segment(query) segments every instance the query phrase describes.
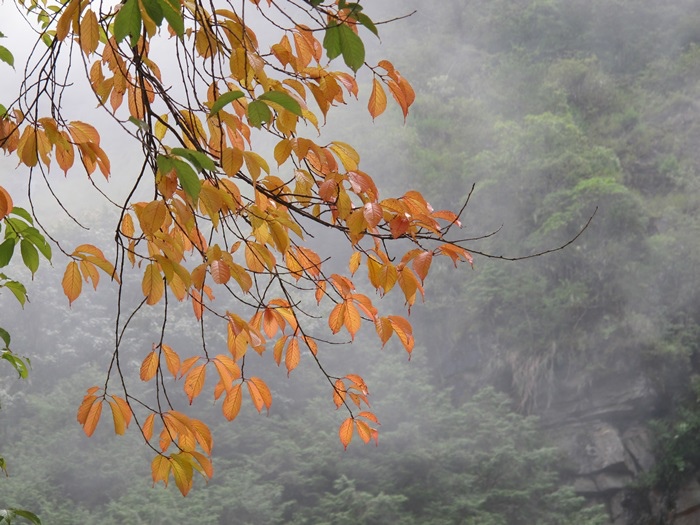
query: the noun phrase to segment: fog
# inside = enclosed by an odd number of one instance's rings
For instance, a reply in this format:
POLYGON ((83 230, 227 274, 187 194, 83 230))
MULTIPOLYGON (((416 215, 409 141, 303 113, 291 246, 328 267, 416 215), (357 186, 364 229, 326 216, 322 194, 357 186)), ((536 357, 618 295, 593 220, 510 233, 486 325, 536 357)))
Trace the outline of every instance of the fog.
MULTIPOLYGON (((184 397, 173 404, 202 418, 214 430, 214 478, 207 484, 201 477, 185 499, 174 486, 152 488, 149 467, 153 454, 134 427, 116 437, 106 410, 94 437, 85 437, 74 416, 87 387, 103 384, 114 346, 115 285, 104 279, 95 293, 85 282, 83 294, 70 308, 60 286, 67 258, 55 248, 52 265, 43 261, 34 280, 16 261, 1 271, 26 283, 30 302, 22 309, 2 287, 2 326, 12 333, 12 351, 32 359, 29 380, 18 380, 11 366, 0 366, 0 445, 10 473, 0 489, 0 508, 31 509, 46 523, 172 523, 186 515, 198 523, 465 524, 475 525, 684 523, 681 518, 697 519, 700 448, 699 376, 700 290, 697 248, 699 193, 700 2, 692 0, 625 2, 621 0, 457 0, 447 3, 376 1, 361 3, 378 26, 381 39, 364 30, 368 65, 387 57, 412 84, 418 96, 406 122, 396 106, 373 121, 366 108, 371 75, 359 74, 360 98, 330 111, 318 143, 340 140, 354 145, 361 157, 360 169, 374 176, 383 198, 417 188, 436 209, 459 209, 469 196, 458 235, 475 257, 474 268, 435 259, 426 286, 426 298, 410 309, 416 344, 411 359, 397 340, 382 347, 370 325, 361 330, 353 344, 321 345, 319 357, 330 374, 358 373, 369 384, 371 408, 380 421, 378 445, 363 445, 357 434, 345 452, 336 431, 345 414, 335 410, 328 382, 308 352, 290 376, 269 357, 249 353, 246 368, 269 383, 274 399, 269 413, 258 414, 246 397, 240 417, 229 424, 209 389, 189 408, 184 397), (570 247, 538 257, 527 256, 562 246, 581 232, 592 215, 594 219, 570 247)), ((66 249, 84 242, 100 243, 111 259, 119 211, 98 194, 80 169, 65 175, 54 165, 45 177, 74 220, 61 211, 37 168, 32 175, 31 195, 37 220, 66 249)), ((142 164, 140 145, 100 110, 85 85, 76 80, 60 106, 67 120, 84 120, 97 126, 113 166, 109 182, 96 170, 91 181, 121 204, 142 164)), ((140 363, 160 337, 163 309, 145 307, 134 317, 121 346, 125 385, 137 396, 153 395, 153 385, 139 381, 140 363)), ((21 82, 32 38, 12 2, 0 4, 0 29, 16 60, 15 71, 0 63, 0 103, 9 106, 21 82)), ((195 354, 203 337, 188 302, 168 305, 174 343, 183 358, 195 354)), ((346 271, 349 253, 328 230, 310 228, 308 244, 333 256, 328 271, 346 271)), ((27 170, 10 157, 0 158, 0 183, 26 208, 27 170)), ((324 313, 310 293, 299 298, 312 331, 329 335, 324 313)), ((143 298, 138 267, 124 290, 124 312, 134 310, 143 298)), ((205 325, 213 355, 226 351, 226 335, 213 320, 205 325)), ((403 296, 393 292, 376 303, 388 314, 404 314, 403 296)), ((255 133, 253 145, 270 156, 274 141, 255 133)), ((376 299, 362 268, 356 278, 361 291, 376 299)), ((174 58, 163 53, 163 72, 177 75, 174 58)), ((182 396, 182 381, 166 380, 174 396, 182 396)), ((216 304, 250 315, 242 305, 228 306, 222 295, 216 304)), ((275 36, 259 30, 257 37, 268 46, 275 36)), ((313 127, 302 131, 315 140, 313 127)))

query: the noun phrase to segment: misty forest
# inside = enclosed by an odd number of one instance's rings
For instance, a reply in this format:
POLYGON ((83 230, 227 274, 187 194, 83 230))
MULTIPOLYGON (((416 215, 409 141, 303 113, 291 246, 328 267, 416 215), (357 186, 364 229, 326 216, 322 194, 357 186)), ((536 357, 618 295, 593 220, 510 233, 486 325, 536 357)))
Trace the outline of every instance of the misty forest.
MULTIPOLYGON (((409 357, 397 337, 383 346, 369 330, 351 331, 353 344, 319 344, 325 367, 356 371, 369 385, 373 413, 381 424, 377 440, 364 445, 357 433, 345 451, 337 429, 347 415, 330 400, 328 382, 306 350, 293 373, 250 351, 246 367, 265 379, 275 401, 262 413, 246 400, 234 422, 221 417, 221 402, 204 396, 192 405, 214 435, 213 478, 196 475, 192 489, 184 498, 175 483, 155 485, 150 464, 154 454, 137 430, 116 436, 109 413, 88 438, 75 417, 88 387, 102 384, 114 349, 115 304, 107 289, 87 290, 69 306, 61 286, 66 262, 58 251, 33 276, 16 258, 0 272, 21 276, 30 300, 21 308, 8 288, 0 288, 0 325, 12 334, 12 351, 32 363, 25 379, 8 363, 0 362, 0 494, 0 509, 27 509, 45 525, 196 524, 597 525, 700 524, 700 278, 700 255, 694 247, 700 227, 700 0, 454 0, 438 2, 407 0, 362 3, 375 21, 400 18, 378 26, 381 39, 365 35, 368 62, 386 53, 414 88, 415 99, 407 119, 396 104, 375 120, 350 96, 321 130, 323 140, 352 143, 383 195, 418 189, 435 210, 464 208, 460 233, 475 260, 455 269, 450 259, 435 261, 424 293, 409 310, 416 345, 409 357), (567 245, 559 251, 526 257, 567 245)), ((139 310, 121 344, 120 362, 135 397, 153 395, 156 384, 137 380, 145 356, 159 340, 163 310, 147 307, 139 310)), ((73 247, 88 235, 46 195, 35 196, 46 208, 35 211, 53 238, 73 247)), ((184 354, 201 344, 200 324, 190 322, 192 305, 173 301, 168 312, 173 347, 184 354)), ((98 200, 65 192, 90 228, 89 236, 106 245, 113 241, 115 221, 102 212, 98 200)), ((103 132, 102 147, 112 150, 112 177, 117 183, 134 144, 103 132)), ((8 0, 0 6, 3 43, 20 57, 21 29, 3 26, 4 14, 16 7, 8 0)), ((15 188, 28 169, 5 158, 0 165, 0 184, 15 188)), ((393 312, 405 309, 403 294, 375 300, 393 312)), ((1 64, 2 76, 21 78, 23 66, 1 64)), ((311 244, 334 243, 332 233, 318 229, 311 244)), ((15 95, 1 88, 0 103, 9 104, 15 95)), ((357 74, 361 92, 373 79, 357 74)), ((139 288, 123 301, 139 304, 139 288)), ((164 376, 163 382, 181 390, 180 382, 164 376)), ((328 328, 323 316, 307 322, 328 328)), ((71 185, 80 176, 68 175, 63 183, 71 185)), ((226 346, 225 336, 208 344, 226 346)), ((17 514, 12 523, 30 523, 17 514)))

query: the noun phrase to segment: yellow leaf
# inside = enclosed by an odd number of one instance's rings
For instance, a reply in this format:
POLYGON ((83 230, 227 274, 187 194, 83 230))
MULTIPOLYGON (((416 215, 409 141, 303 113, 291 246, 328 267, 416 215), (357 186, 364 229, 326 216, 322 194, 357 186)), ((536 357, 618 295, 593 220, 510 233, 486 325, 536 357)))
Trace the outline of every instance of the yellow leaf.
POLYGON ((361 252, 354 252, 350 258, 349 264, 349 268, 352 276, 356 272, 359 267, 361 263, 361 252))
POLYGON ((111 396, 119 408, 124 418, 127 429, 131 421, 132 413, 131 409, 127 401, 122 398, 118 396, 111 396))
POLYGON ((191 456, 185 452, 179 452, 181 453, 172 454, 170 459, 171 467, 171 471, 176 484, 182 495, 185 496, 191 490, 193 482, 193 467, 191 461, 191 456))
POLYGON ((118 435, 124 435, 126 428, 126 424, 124 416, 116 402, 109 400, 108 402, 112 413, 115 432, 118 435))
POLYGON ((158 355, 155 351, 151 351, 146 357, 142 363, 140 370, 140 377, 142 381, 149 381, 155 377, 158 367, 159 363, 159 359, 158 355))
POLYGON ((74 20, 76 16, 78 8, 80 4, 80 0, 70 0, 61 15, 56 26, 56 37, 58 41, 63 41, 67 35, 71 24, 74 20))
POLYGON ((142 282, 142 290, 148 304, 153 305, 159 302, 164 292, 164 283, 160 272, 155 263, 151 263, 145 268, 144 275, 142 282))
POLYGON ((62 282, 62 285, 64 293, 69 300, 69 304, 76 300, 80 294, 82 289, 82 281, 78 262, 72 261, 68 263, 62 282))
POLYGON ((80 25, 80 45, 83 52, 88 55, 96 51, 99 42, 99 36, 100 36, 98 20, 94 12, 90 9, 88 9, 83 16, 80 25))
POLYGON ((342 163, 346 171, 352 171, 357 170, 360 161, 360 157, 356 150, 353 147, 346 143, 338 141, 333 141, 329 147, 338 157, 342 163))
POLYGON ((190 404, 192 404, 193 400, 200 394, 205 382, 206 374, 206 365, 202 364, 192 369, 187 375, 184 386, 184 390, 188 397, 190 404))
POLYGON ((288 139, 283 139, 275 146, 274 151, 274 157, 277 162, 278 166, 284 163, 290 155, 292 151, 292 141, 288 139))
POLYGON ((347 449, 347 447, 351 441, 353 432, 353 418, 348 418, 340 425, 339 432, 339 438, 345 449, 347 449))
POLYGON ((152 477, 154 485, 161 480, 167 487, 170 472, 171 468, 171 461, 165 456, 158 454, 153 460, 151 465, 152 477))
POLYGON ((163 225, 166 219, 167 211, 165 204, 162 201, 159 200, 150 202, 144 207, 140 208, 136 206, 135 210, 142 230, 146 235, 152 235, 158 231, 163 225))
POLYGON ((163 343, 161 347, 165 356, 166 364, 168 369, 173 376, 176 377, 180 370, 180 359, 178 354, 169 346, 163 343))
POLYGON ((123 218, 120 226, 120 230, 122 234, 128 237, 133 237, 135 232, 133 220, 130 214, 126 213, 123 218))
POLYGON ((168 129, 166 125, 168 121, 168 116, 169 115, 165 114, 155 121, 154 130, 155 135, 158 140, 162 140, 164 137, 168 129))
POLYGON ((379 81, 375 78, 373 78, 373 86, 368 105, 369 112, 373 119, 380 115, 385 111, 387 104, 387 100, 386 95, 379 81))
POLYGON ((222 151, 220 163, 225 174, 231 177, 235 177, 243 164, 243 152, 236 148, 226 148, 222 151))

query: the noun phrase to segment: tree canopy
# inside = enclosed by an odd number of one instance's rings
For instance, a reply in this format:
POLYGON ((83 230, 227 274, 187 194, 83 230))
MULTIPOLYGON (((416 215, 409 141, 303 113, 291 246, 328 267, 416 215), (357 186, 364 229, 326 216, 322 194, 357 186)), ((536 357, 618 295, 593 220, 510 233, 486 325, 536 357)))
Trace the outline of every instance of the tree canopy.
MULTIPOLYGON (((5 238, 0 246, 0 266, 6 266, 17 252, 34 277, 41 257, 50 260, 56 248, 67 261, 61 285, 69 305, 78 300, 85 285, 110 288, 117 305, 110 361, 104 383, 89 388, 76 416, 88 436, 93 434, 108 405, 115 433, 123 434, 133 421, 153 452, 153 482, 174 480, 183 495, 190 490, 195 472, 211 478, 212 433, 191 408, 204 389, 219 401, 225 419, 235 420, 245 397, 261 412, 274 402, 265 380, 246 369, 248 353, 267 354, 291 373, 303 356, 314 361, 327 381, 334 405, 348 412, 337 433, 345 448, 356 434, 363 442, 377 441, 377 417, 369 408, 369 387, 358 373, 326 370, 320 345, 352 342, 364 324, 372 326, 382 347, 394 337, 410 356, 414 346, 413 328, 405 316, 381 312, 363 288, 385 295, 394 290, 409 308, 425 296, 424 283, 435 257, 441 256, 455 264, 474 261, 459 235, 460 213, 434 209, 417 190, 383 199, 372 176, 360 170, 360 155, 350 143, 318 138, 321 127, 335 107, 363 96, 373 120, 386 111, 389 93, 405 118, 416 96, 409 83, 389 60, 367 61, 363 39, 378 36, 378 25, 358 2, 256 0, 212 3, 169 0, 127 0, 118 4, 73 0, 62 2, 19 1, 38 34, 17 97, 0 106, 0 147, 27 171, 29 211, 14 205, 10 190, 0 187, 0 210, 5 238), (71 246, 51 234, 31 196, 37 181, 53 191, 57 175, 82 171, 114 215, 114 244, 101 247, 96 239, 71 246), (112 134, 102 130, 102 121, 89 122, 72 117, 73 108, 61 105, 66 92, 84 77, 93 100, 141 150, 140 169, 132 175, 117 173, 120 151, 111 151, 112 134), (159 335, 155 341, 142 341, 140 379, 153 385, 149 393, 137 396, 130 388, 121 354, 123 343, 141 309, 158 307, 162 313, 159 335), (199 332, 199 349, 178 346, 182 313, 172 303, 188 301, 199 332), (126 192, 113 191, 96 179, 129 178, 126 192), (185 404, 165 384, 169 375, 181 380, 185 404)), ((9 349, 11 335, 2 329, 3 355, 24 376, 26 363, 9 349)), ((1 285, 23 302, 27 295, 21 283, 3 274, 1 285)), ((0 58, 13 66, 12 41, 0 50, 0 58)), ((85 226, 57 199, 68 217, 85 226)))

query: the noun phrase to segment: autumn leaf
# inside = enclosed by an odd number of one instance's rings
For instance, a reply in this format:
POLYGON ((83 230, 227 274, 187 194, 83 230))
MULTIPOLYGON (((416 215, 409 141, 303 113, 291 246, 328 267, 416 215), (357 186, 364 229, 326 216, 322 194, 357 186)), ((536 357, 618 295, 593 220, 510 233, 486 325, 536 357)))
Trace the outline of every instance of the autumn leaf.
POLYGON ((159 364, 159 360, 158 355, 155 351, 151 351, 144 360, 141 365, 140 372, 140 376, 141 380, 146 382, 149 381, 155 377, 159 364))
POLYGON ((351 441, 354 427, 354 422, 352 418, 348 418, 339 426, 339 438, 345 450, 351 441))
POLYGON ((373 119, 382 114, 385 110, 387 106, 387 100, 386 95, 379 81, 375 77, 373 80, 373 86, 368 105, 369 112, 373 119))
POLYGON ((69 305, 78 298, 82 289, 82 279, 78 263, 74 261, 68 262, 62 281, 62 285, 64 293, 69 300, 69 305))

